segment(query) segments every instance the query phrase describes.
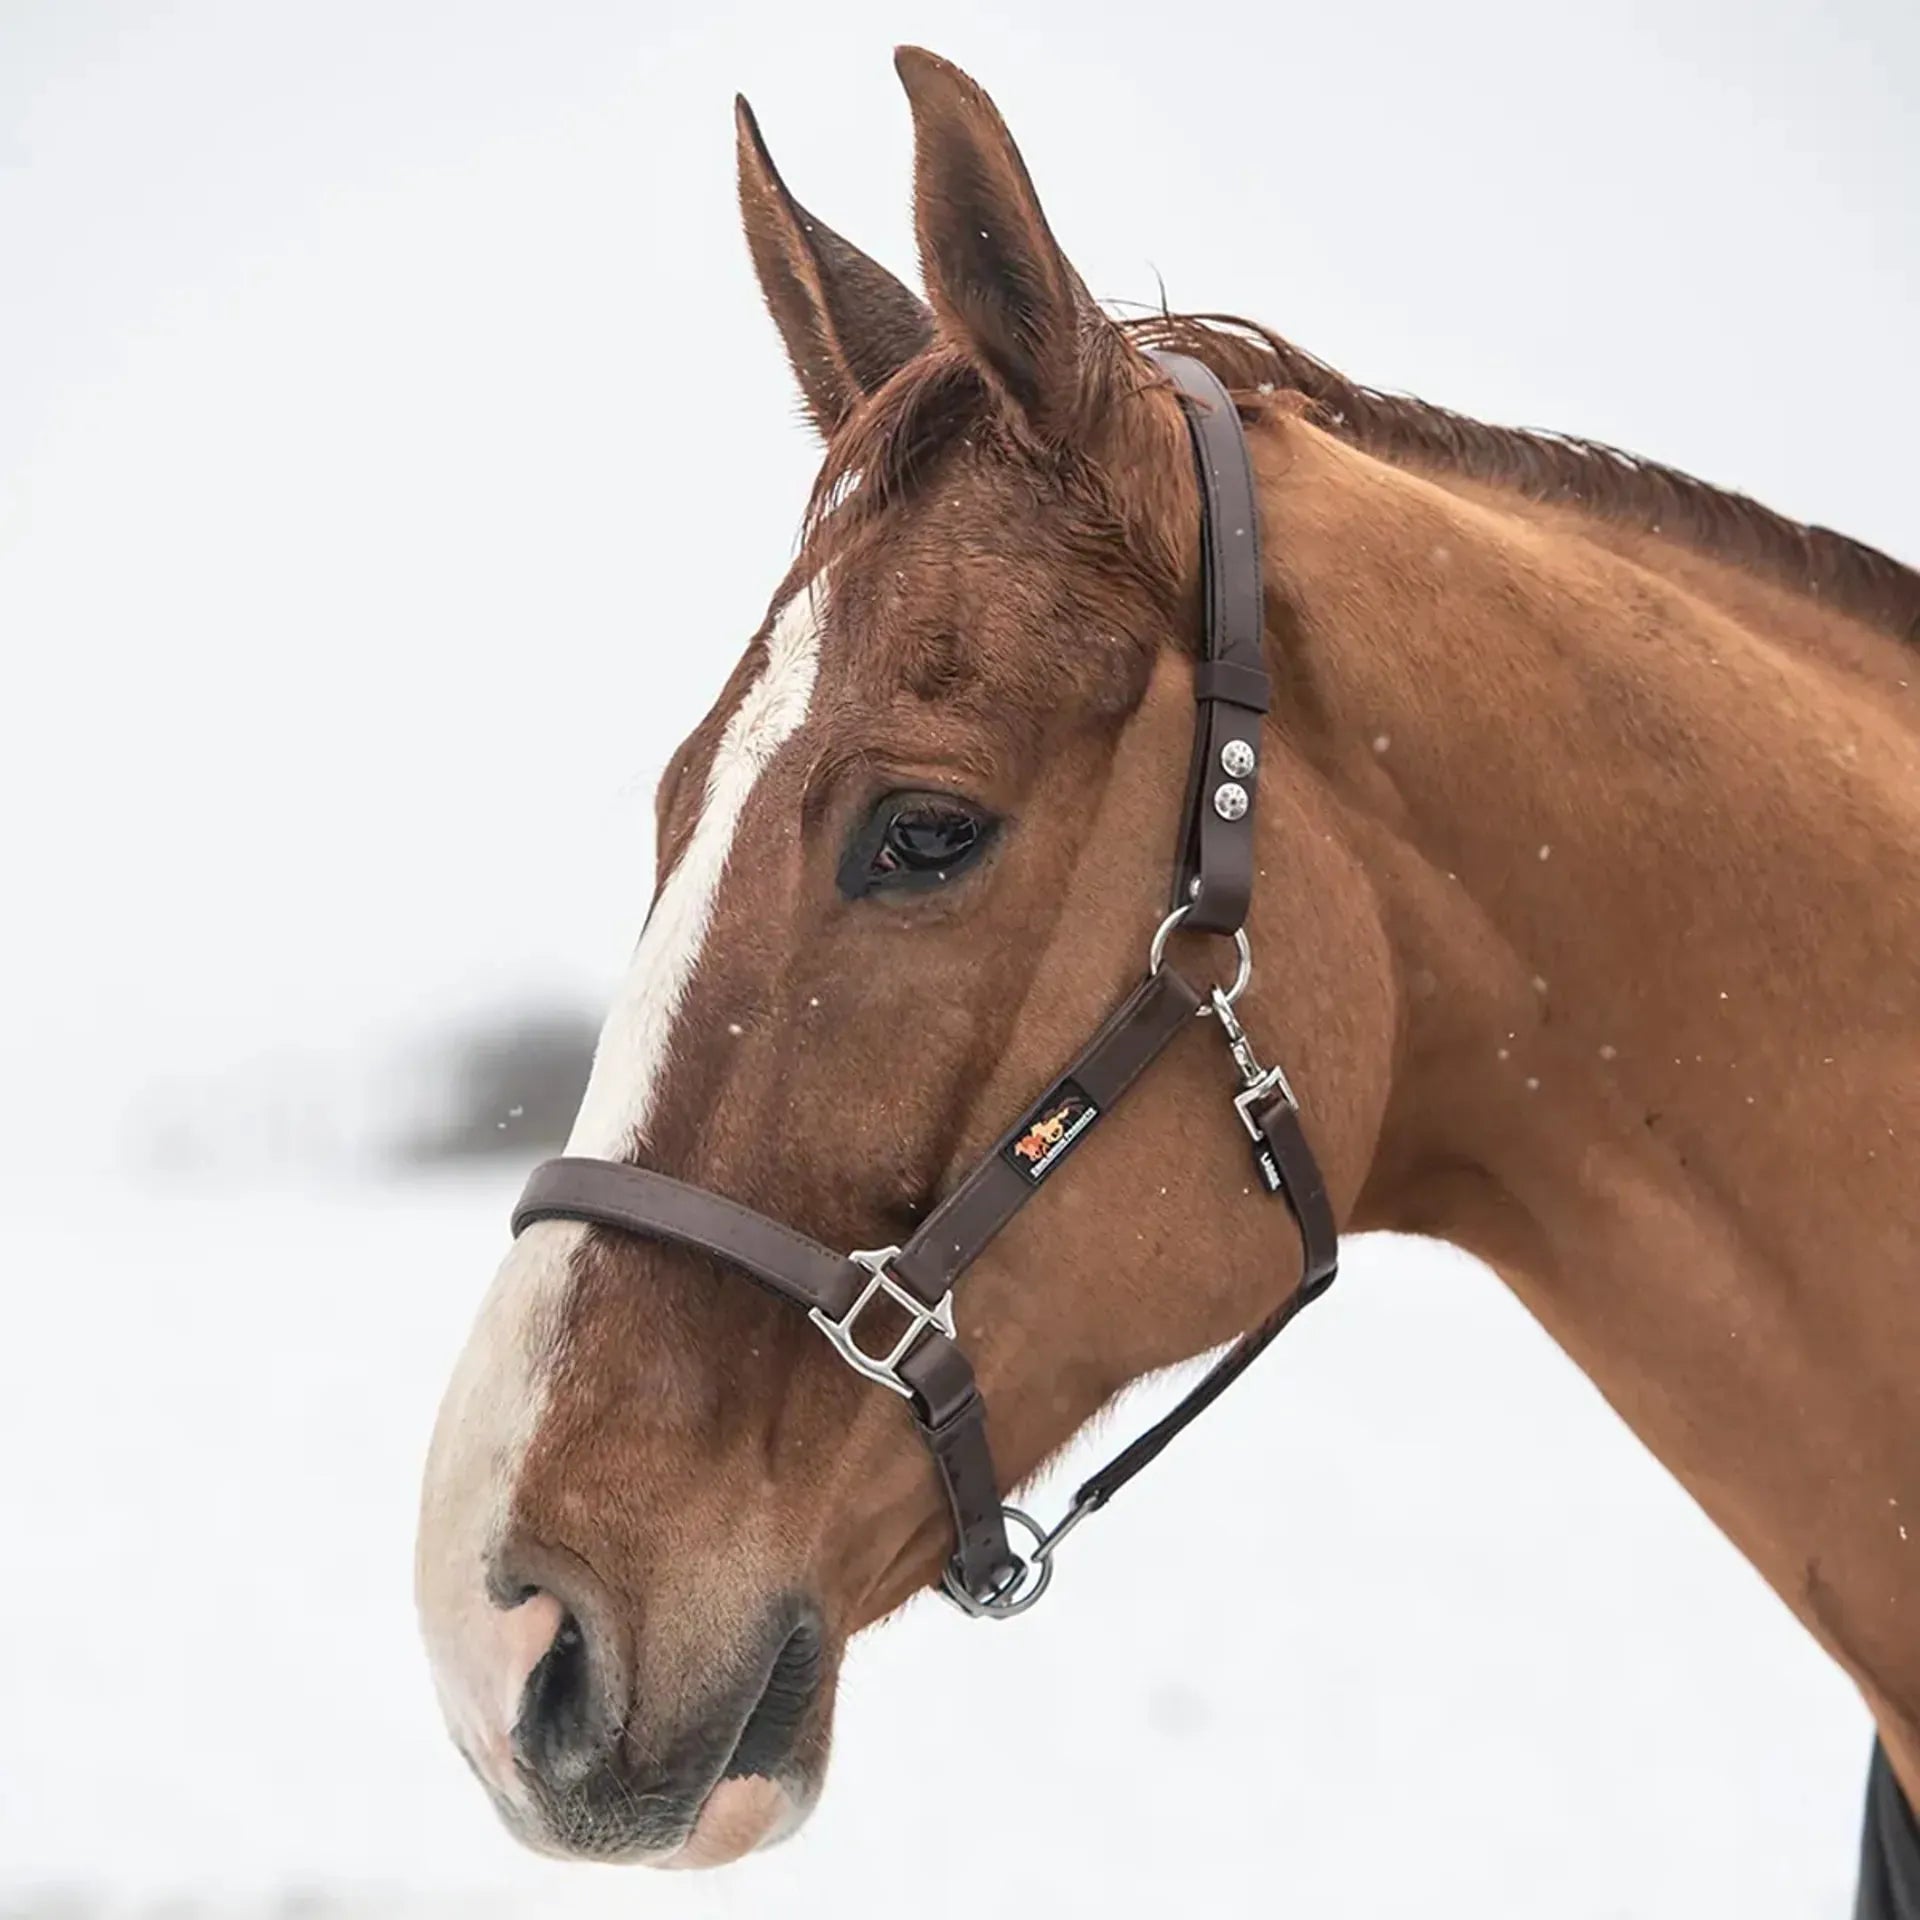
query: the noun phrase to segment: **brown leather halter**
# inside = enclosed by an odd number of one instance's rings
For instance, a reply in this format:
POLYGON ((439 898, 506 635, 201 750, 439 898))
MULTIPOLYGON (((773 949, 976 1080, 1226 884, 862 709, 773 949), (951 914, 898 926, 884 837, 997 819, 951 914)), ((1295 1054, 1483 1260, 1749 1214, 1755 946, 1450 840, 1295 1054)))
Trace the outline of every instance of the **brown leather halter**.
POLYGON ((1170 911, 1152 940, 1147 974, 1040 1099, 942 1201, 903 1246, 841 1254, 729 1199, 637 1166, 570 1156, 535 1168, 512 1217, 515 1235, 536 1220, 564 1218, 682 1245, 721 1261, 803 1310, 856 1372, 908 1399, 952 1512, 957 1547, 943 1574, 943 1591, 969 1614, 1005 1618, 1035 1603, 1051 1579, 1054 1548, 1085 1515, 1101 1507, 1235 1380, 1303 1306, 1327 1289, 1337 1269, 1337 1228, 1293 1093, 1279 1067, 1260 1068, 1233 1009, 1252 974, 1245 922, 1254 870, 1253 811, 1262 717, 1269 704, 1256 498, 1247 446, 1233 401, 1211 371, 1185 355, 1154 354, 1183 399, 1201 484, 1206 656, 1194 668, 1198 713, 1170 911), (1066 1516, 1048 1532, 1002 1501, 986 1435, 984 1403, 956 1334, 951 1289, 972 1262, 1195 1016, 1214 1018, 1226 1038, 1240 1086, 1233 1099, 1264 1187, 1290 1204, 1303 1240, 1303 1277, 1266 1320, 1238 1340, 1172 1410, 1079 1488, 1066 1516), (1166 941, 1177 927, 1234 938, 1240 964, 1232 986, 1202 994, 1162 962, 1166 941), (907 1313, 907 1325, 884 1354, 859 1344, 861 1316, 880 1295, 907 1313), (1024 1556, 1009 1543, 1008 1520, 1033 1542, 1024 1556))

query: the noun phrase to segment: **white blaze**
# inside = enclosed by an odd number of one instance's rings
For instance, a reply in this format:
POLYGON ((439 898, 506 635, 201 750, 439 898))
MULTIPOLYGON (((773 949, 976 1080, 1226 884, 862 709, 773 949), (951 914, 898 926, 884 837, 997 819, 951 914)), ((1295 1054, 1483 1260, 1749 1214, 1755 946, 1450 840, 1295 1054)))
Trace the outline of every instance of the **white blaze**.
MULTIPOLYGON (((484 1567, 503 1535, 524 1459, 543 1418, 571 1284, 572 1255, 587 1229, 571 1222, 542 1222, 528 1229, 509 1251, 483 1304, 443 1400, 427 1462, 416 1564, 417 1600, 443 1710, 457 1740, 493 1786, 515 1800, 523 1796, 507 1747, 521 1686, 551 1637, 553 1618, 548 1610, 502 1612, 484 1590, 484 1567)), ((821 650, 818 581, 783 605, 769 634, 767 664, 729 718, 709 770, 701 814, 676 867, 662 888, 600 1037, 586 1093, 568 1144, 568 1153, 622 1159, 648 1126, 671 1053, 674 1026, 699 960, 740 822, 759 776, 806 719, 821 650)))
POLYGON ((785 603, 769 635, 767 665, 728 721, 709 771, 703 809, 682 857, 662 888, 599 1040, 588 1086, 568 1143, 568 1154, 621 1159, 646 1128, 671 1052, 672 1031, 702 949, 740 819, 755 785, 772 758, 805 720, 816 678, 820 639, 815 592, 810 586, 785 603))

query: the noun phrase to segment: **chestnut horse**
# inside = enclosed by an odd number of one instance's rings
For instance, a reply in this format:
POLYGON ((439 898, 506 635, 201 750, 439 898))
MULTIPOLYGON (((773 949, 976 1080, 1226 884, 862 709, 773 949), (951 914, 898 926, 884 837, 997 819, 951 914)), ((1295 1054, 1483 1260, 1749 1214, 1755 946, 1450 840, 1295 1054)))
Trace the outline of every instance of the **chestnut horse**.
MULTIPOLYGON (((1224 319, 1108 320, 1062 254, 992 103, 950 64, 906 49, 925 302, 792 200, 740 106, 740 190, 753 263, 827 453, 800 551, 718 703, 675 754, 659 787, 658 885, 627 981, 606 1023, 569 1151, 647 1165, 741 1200, 841 1249, 902 1239, 1141 975, 1183 795, 1201 628, 1198 489, 1179 401, 1141 348, 1172 346, 1207 363, 1235 393, 1259 489, 1269 670, 1248 1025, 1290 1072, 1343 1227, 1438 1235, 1488 1261, 1857 1683, 1880 1729, 1887 1803, 1920 1791, 1920 931, 1920 576, 1860 545, 1604 447, 1498 429, 1355 386, 1268 332, 1224 319)), ((560 1854, 714 1864, 792 1831, 818 1793, 846 1641, 939 1577, 950 1523, 903 1408, 849 1371, 803 1316, 685 1248, 546 1220, 512 1246, 450 1384, 427 1466, 417 1568, 424 1631, 452 1734, 516 1833, 560 1854)), ((1213 1047, 1181 1044, 982 1257, 957 1299, 1005 1480, 1026 1477, 1126 1383, 1256 1325, 1300 1268, 1286 1209, 1247 1200, 1248 1162, 1213 1047)), ((1194 937, 1188 972, 1209 979, 1218 955, 1194 937)))

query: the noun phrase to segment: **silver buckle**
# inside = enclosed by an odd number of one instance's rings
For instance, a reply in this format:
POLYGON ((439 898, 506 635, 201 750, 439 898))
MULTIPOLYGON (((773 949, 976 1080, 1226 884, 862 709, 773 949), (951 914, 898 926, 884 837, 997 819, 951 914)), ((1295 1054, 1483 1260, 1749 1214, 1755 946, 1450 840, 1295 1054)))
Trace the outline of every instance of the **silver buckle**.
POLYGON ((1281 1066, 1262 1068, 1254 1055, 1246 1031, 1232 1010, 1232 998, 1216 986, 1211 993, 1211 1010, 1218 1017, 1243 1088, 1234 1098, 1234 1107, 1250 1138, 1259 1143, 1261 1136, 1253 1110, 1266 1105, 1271 1094, 1277 1090, 1288 1105, 1297 1111, 1300 1104, 1281 1066))
POLYGON ((847 1257, 870 1272, 871 1278, 841 1318, 836 1320, 817 1307, 809 1310, 809 1318, 826 1336, 848 1365, 867 1379, 911 1399, 913 1390, 898 1373, 898 1366, 922 1334, 931 1327, 951 1339, 957 1338, 950 1290, 932 1307, 893 1278, 887 1267, 902 1251, 897 1245, 875 1250, 853 1250, 847 1257), (881 1358, 859 1346, 853 1331, 863 1310, 881 1292, 909 1313, 912 1321, 888 1354, 881 1358))
POLYGON ((1268 1103, 1268 1096, 1277 1089, 1284 1098, 1287 1105, 1297 1111, 1299 1103, 1282 1069, 1276 1066, 1267 1070, 1256 1080, 1234 1096, 1233 1105, 1250 1139, 1257 1145, 1262 1144, 1263 1136, 1255 1115, 1255 1108, 1264 1109, 1268 1103))

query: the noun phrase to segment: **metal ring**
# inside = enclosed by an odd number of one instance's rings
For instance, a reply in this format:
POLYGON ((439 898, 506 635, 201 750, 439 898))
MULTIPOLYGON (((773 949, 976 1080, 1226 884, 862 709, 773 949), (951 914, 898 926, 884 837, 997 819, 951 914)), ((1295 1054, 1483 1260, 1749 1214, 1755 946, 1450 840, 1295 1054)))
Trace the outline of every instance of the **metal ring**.
MULTIPOLYGON (((1225 1003, 1230 1007, 1238 1001, 1251 981, 1252 959, 1249 939, 1243 927, 1235 929, 1231 937, 1235 944, 1237 960, 1236 974, 1231 986, 1221 991, 1225 1003)), ((1170 912, 1156 929, 1149 946, 1149 974, 1158 974, 1163 968, 1166 944, 1172 933, 1185 919, 1190 910, 1190 904, 1182 904, 1170 912)), ((1213 1006, 1204 1002, 1198 1010, 1198 1017, 1213 1017, 1213 1006)))
POLYGON ((969 1592, 959 1578, 954 1563, 950 1562, 942 1573, 942 1595, 972 1617, 1000 1619, 1011 1618, 1034 1606, 1048 1588, 1053 1574, 1053 1562, 1046 1549, 1051 1544, 1045 1531, 1024 1511, 1008 1506, 1002 1508, 1002 1518, 1026 1530, 1036 1549, 1029 1557, 1019 1559, 1015 1569, 1000 1588, 983 1599, 969 1592))

